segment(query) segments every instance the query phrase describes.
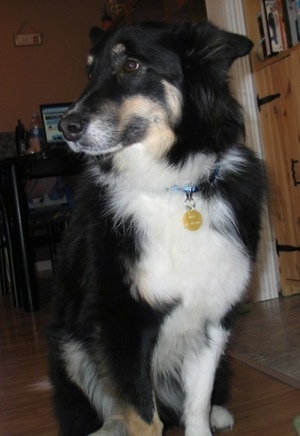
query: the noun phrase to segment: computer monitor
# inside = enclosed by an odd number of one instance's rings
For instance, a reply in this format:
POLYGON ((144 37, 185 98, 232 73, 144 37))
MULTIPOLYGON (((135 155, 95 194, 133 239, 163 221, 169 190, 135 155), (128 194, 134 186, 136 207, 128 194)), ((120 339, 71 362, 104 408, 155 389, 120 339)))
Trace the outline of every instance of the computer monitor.
POLYGON ((40 107, 41 116, 43 124, 45 135, 46 147, 47 145, 51 148, 66 146, 66 143, 61 132, 58 129, 58 124, 62 116, 67 110, 70 107, 71 103, 54 103, 50 104, 41 104, 40 107))

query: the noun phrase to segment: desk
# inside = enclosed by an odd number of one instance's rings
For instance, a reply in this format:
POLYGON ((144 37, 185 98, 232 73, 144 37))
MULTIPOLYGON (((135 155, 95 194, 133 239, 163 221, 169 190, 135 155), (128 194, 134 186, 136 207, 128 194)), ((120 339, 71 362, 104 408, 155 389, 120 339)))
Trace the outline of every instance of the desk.
POLYGON ((37 289, 37 284, 34 267, 34 251, 29 239, 28 216, 28 207, 26 194, 24 188, 24 184, 28 179, 64 175, 72 175, 80 173, 84 166, 84 160, 82 156, 65 149, 56 149, 50 151, 27 155, 12 157, 0 161, 1 189, 1 193, 5 207, 5 211, 9 221, 10 233, 12 244, 12 255, 15 268, 15 279, 14 302, 15 306, 19 307, 23 306, 26 311, 33 311, 39 309, 39 301, 37 289))

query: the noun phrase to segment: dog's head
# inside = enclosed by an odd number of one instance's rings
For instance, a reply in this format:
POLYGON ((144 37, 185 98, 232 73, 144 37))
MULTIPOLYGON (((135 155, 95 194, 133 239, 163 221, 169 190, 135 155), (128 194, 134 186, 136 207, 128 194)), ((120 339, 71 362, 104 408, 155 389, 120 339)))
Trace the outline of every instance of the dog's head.
POLYGON ((231 94, 228 83, 228 72, 231 65, 236 58, 246 55, 253 45, 246 37, 222 30, 210 23, 194 25, 170 25, 159 23, 142 23, 106 32, 93 28, 90 35, 94 44, 87 61, 89 82, 79 99, 62 118, 60 127, 72 150, 92 155, 112 154, 133 146, 145 147, 146 152, 158 157, 167 156, 174 161, 180 161, 186 153, 206 150, 215 151, 235 141, 243 132, 243 122, 238 105, 231 94))

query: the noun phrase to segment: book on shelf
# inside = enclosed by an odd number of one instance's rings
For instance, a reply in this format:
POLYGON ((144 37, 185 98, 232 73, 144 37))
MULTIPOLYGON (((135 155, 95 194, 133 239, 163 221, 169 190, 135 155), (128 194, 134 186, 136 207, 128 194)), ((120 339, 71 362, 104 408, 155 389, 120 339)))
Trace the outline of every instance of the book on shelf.
POLYGON ((267 27, 267 31, 266 38, 269 38, 270 44, 271 54, 281 53, 284 49, 282 34, 282 29, 281 27, 277 0, 262 0, 263 12, 264 13, 267 27))
POLYGON ((287 38, 288 42, 288 46, 291 47, 299 43, 300 41, 300 32, 298 31, 297 20, 298 17, 297 12, 297 2, 299 6, 298 10, 299 16, 300 19, 300 0, 284 0, 283 4, 284 8, 285 19, 287 38))
POLYGON ((289 46, 288 41, 286 16, 285 11, 286 0, 277 0, 277 6, 279 25, 283 50, 286 50, 289 46))
POLYGON ((260 2, 260 12, 257 18, 259 27, 260 34, 262 41, 262 45, 265 58, 267 56, 271 56, 272 54, 269 29, 267 21, 266 13, 264 3, 262 0, 260 2))
POLYGON ((298 40, 300 43, 300 0, 296 0, 297 19, 297 30, 298 40))
POLYGON ((259 12, 257 15, 257 19, 260 37, 260 40, 257 46, 257 48, 256 52, 258 57, 261 61, 265 60, 267 56, 269 56, 270 53, 268 49, 267 48, 265 38, 263 22, 262 18, 262 14, 259 12), (258 47, 261 47, 262 52, 262 56, 259 55, 259 52, 258 47))
POLYGON ((268 57, 280 53, 288 48, 300 43, 300 0, 260 0, 260 13, 257 18, 260 32, 263 44, 264 55, 268 57))

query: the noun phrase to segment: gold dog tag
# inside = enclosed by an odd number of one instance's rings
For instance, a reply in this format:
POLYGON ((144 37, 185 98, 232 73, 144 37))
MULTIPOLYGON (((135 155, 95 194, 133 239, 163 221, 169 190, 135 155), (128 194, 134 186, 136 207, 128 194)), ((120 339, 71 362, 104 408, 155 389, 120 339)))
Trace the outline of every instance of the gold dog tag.
POLYGON ((202 216, 197 210, 193 209, 189 210, 187 210, 183 216, 183 222, 184 228, 190 231, 194 231, 199 229, 201 227, 202 223, 202 216))

